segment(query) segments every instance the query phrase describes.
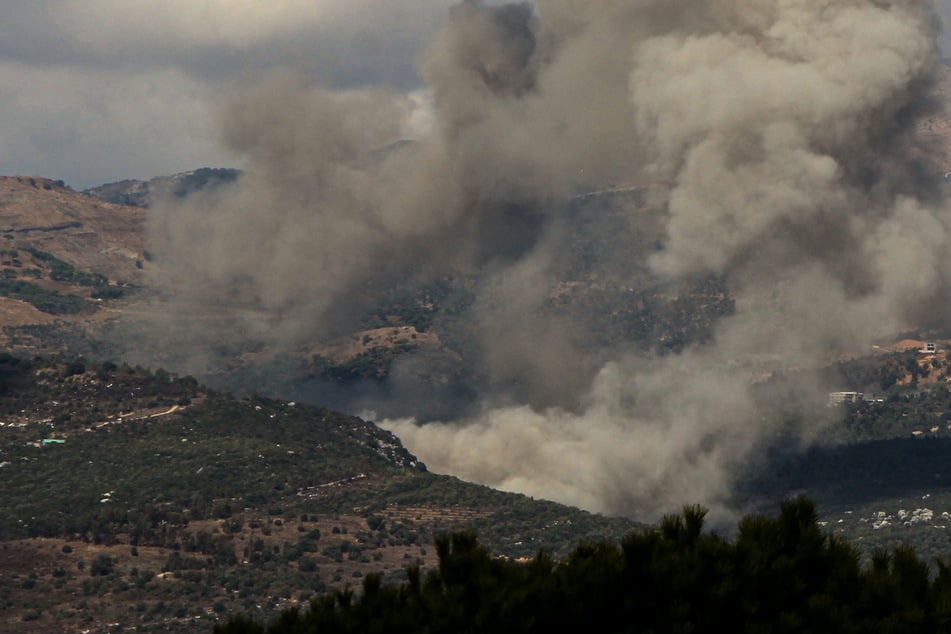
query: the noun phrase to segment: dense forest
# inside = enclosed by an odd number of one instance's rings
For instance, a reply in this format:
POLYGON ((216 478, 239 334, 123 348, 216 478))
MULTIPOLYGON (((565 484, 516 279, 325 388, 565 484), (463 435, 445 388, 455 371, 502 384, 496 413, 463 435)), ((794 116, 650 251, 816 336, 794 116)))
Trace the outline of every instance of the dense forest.
POLYGON ((475 533, 444 534, 435 541, 440 564, 423 577, 417 569, 408 569, 408 581, 396 586, 385 586, 378 575, 366 575, 359 593, 347 589, 313 599, 306 609, 292 608, 267 625, 239 616, 215 628, 216 634, 336 632, 539 632, 566 631, 629 632, 951 632, 951 560, 937 560, 934 573, 910 546, 877 552, 868 566, 862 566, 852 545, 819 529, 814 503, 802 497, 782 502, 778 516, 750 515, 741 520, 732 539, 704 531, 704 509, 686 506, 680 514, 668 516, 655 528, 635 531, 617 543, 605 541, 582 544, 559 563, 543 551, 526 563, 492 556, 478 544, 475 533))

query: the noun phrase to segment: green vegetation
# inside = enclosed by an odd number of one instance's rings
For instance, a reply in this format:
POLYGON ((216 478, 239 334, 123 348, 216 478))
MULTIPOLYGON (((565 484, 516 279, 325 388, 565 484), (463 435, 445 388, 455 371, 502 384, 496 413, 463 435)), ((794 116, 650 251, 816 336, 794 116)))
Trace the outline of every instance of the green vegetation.
POLYGON ((70 315, 96 311, 97 307, 94 303, 75 295, 61 293, 57 291, 44 288, 34 283, 20 280, 0 279, 0 295, 28 302, 43 312, 56 315, 70 315))
POLYGON ((833 365, 818 372, 818 384, 827 386, 828 392, 818 392, 815 387, 816 372, 810 371, 775 376, 753 387, 761 406, 767 411, 791 418, 796 425, 808 424, 810 420, 835 420, 834 424, 825 425, 821 432, 822 444, 845 444, 918 436, 931 437, 951 437, 951 367, 946 360, 912 351, 871 356, 833 365), (827 394, 835 391, 851 391, 863 393, 863 397, 854 402, 829 404, 827 394))
POLYGON ((441 279, 420 288, 407 288, 397 285, 387 288, 379 299, 377 306, 367 312, 360 325, 360 329, 365 330, 385 327, 395 324, 413 326, 418 332, 425 332, 430 328, 438 312, 453 301, 453 295, 456 291, 452 279, 441 279))
MULTIPOLYGON (((362 420, 322 409, 262 398, 237 399, 202 389, 193 378, 79 358, 51 362, 0 355, 0 470, 5 480, 0 492, 0 540, 32 563, 37 547, 52 559, 46 568, 32 567, 0 579, 0 600, 7 610, 39 623, 118 620, 127 625, 196 631, 211 626, 197 617, 207 613, 243 615, 259 624, 295 602, 326 602, 349 584, 369 584, 370 592, 406 593, 420 564, 419 585, 442 573, 433 556, 445 554, 435 536, 465 529, 478 531, 483 547, 473 547, 473 561, 486 556, 500 576, 488 585, 513 598, 533 596, 535 582, 563 593, 530 598, 535 606, 554 595, 557 605, 595 601, 593 597, 571 594, 589 582, 571 578, 569 563, 592 570, 612 601, 630 602, 611 587, 618 579, 596 569, 600 562, 617 572, 616 556, 635 544, 648 550, 653 573, 683 568, 721 594, 766 582, 715 576, 740 569, 743 535, 761 520, 743 520, 735 543, 706 533, 697 540, 716 562, 670 563, 664 527, 630 533, 633 524, 428 473, 391 435, 362 420), (550 569, 535 580, 524 577, 526 567, 488 557, 486 553, 529 558, 541 550, 550 554, 550 569), (51 593, 64 598, 50 604, 37 600, 51 593), (519 579, 525 590, 511 590, 510 579, 519 579), (65 443, 43 446, 41 439, 62 439, 65 443)), ((914 542, 938 575, 948 553, 943 510, 951 510, 951 473, 944 477, 948 439, 910 438, 847 443, 826 449, 767 451, 764 463, 750 464, 748 495, 738 505, 805 491, 822 505, 821 521, 836 537, 822 537, 841 558, 859 561, 858 585, 876 564, 876 547, 887 548, 899 562, 902 545, 914 542), (891 517, 927 504, 934 509, 934 522, 913 526, 872 522, 880 511, 891 517)), ((943 385, 896 386, 886 402, 895 420, 927 404, 944 407, 943 385)), ((678 595, 668 603, 661 590, 683 583, 650 576, 644 586, 657 589, 650 605, 675 605, 692 619, 678 595)), ((491 614, 530 614, 530 608, 487 604, 489 615, 467 614, 466 618, 489 619, 491 614)), ((700 593, 697 599, 704 615, 713 599, 700 593)), ((558 613, 558 622, 574 623, 577 614, 558 613)), ((806 602, 822 605, 828 589, 806 602)), ((749 619, 748 613, 733 611, 727 617, 749 619)), ((432 594, 431 613, 438 609, 438 594, 432 594)))
POLYGON ((147 207, 152 203, 153 195, 169 193, 177 197, 183 197, 202 190, 211 189, 237 180, 241 174, 240 170, 224 168, 201 168, 191 172, 155 178, 148 181, 127 180, 106 184, 82 191, 81 193, 116 204, 147 207))
MULTIPOLYGON (((191 521, 227 517, 249 507, 267 514, 352 513, 355 507, 367 518, 401 506, 452 507, 481 510, 471 518, 474 527, 484 527, 490 542, 502 552, 523 556, 542 546, 564 553, 576 540, 606 531, 619 535, 631 525, 623 520, 613 520, 428 473, 394 436, 362 420, 319 409, 262 399, 242 400, 199 392, 187 379, 158 381, 150 374, 126 368, 89 370, 79 375, 70 363, 57 371, 56 380, 66 384, 41 399, 54 399, 56 406, 37 408, 30 390, 15 389, 6 402, 0 397, 0 414, 14 415, 24 408, 40 422, 0 433, 0 458, 10 463, 4 467, 5 486, 0 491, 0 503, 8 512, 0 517, 0 538, 135 534, 139 543, 165 545, 171 528, 183 528, 191 521), (194 398, 202 401, 166 416, 147 417, 194 398), (30 444, 51 436, 67 439, 63 446, 43 447, 30 444), (135 413, 120 420, 114 412, 135 413)), ((391 535, 417 531, 418 522, 408 519, 382 524, 391 535)), ((7 382, 14 387, 23 377, 9 371, 7 382)), ((427 531, 442 527, 437 519, 427 531)))
POLYGON ((82 359, 54 362, 0 355, 0 508, 0 546, 4 551, 0 582, 0 604, 8 614, 29 616, 41 627, 117 622, 140 631, 207 631, 210 627, 201 615, 235 613, 267 618, 293 602, 309 600, 375 573, 392 585, 406 580, 406 565, 431 565, 435 554, 430 546, 437 533, 471 526, 481 532, 492 551, 516 557, 530 555, 541 548, 563 556, 582 540, 627 534, 633 524, 428 473, 392 435, 362 420, 321 409, 261 398, 237 399, 206 390, 190 377, 82 359), (62 444, 43 445, 41 439, 64 440, 62 444))
POLYGON ((224 500, 236 509, 264 506, 294 508, 303 500, 297 493, 328 482, 367 473, 394 475, 415 460, 389 434, 362 421, 324 411, 262 400, 240 401, 214 395, 203 395, 204 403, 187 405, 182 412, 156 416, 200 396, 196 386, 130 370, 98 371, 102 378, 69 363, 56 373, 63 383, 49 396, 56 405, 43 407, 41 413, 23 392, 2 409, 13 415, 25 405, 40 421, 5 433, 0 450, 9 464, 4 471, 6 485, 0 493, 0 502, 8 512, 0 520, 0 537, 8 538, 27 535, 48 537, 95 532, 107 524, 109 533, 134 532, 146 541, 154 536, 156 516, 179 523, 212 517, 217 503, 224 500), (38 447, 28 443, 53 436, 67 440, 61 448, 38 447))
POLYGON ((184 197, 192 193, 208 188, 212 188, 236 181, 241 175, 241 170, 226 168, 211 168, 203 167, 190 173, 177 175, 170 177, 173 183, 172 191, 175 196, 184 197))
POLYGON ((378 575, 365 575, 359 595, 347 588, 310 601, 309 609, 291 608, 265 627, 252 619, 238 616, 214 629, 218 634, 308 632, 541 632, 564 631, 628 632, 951 632, 951 559, 940 560, 936 577, 910 547, 877 552, 870 566, 860 567, 856 550, 843 541, 820 531, 813 502, 801 498, 782 503, 779 517, 749 516, 740 521, 735 540, 703 532, 704 509, 687 506, 680 515, 666 517, 657 528, 633 532, 616 544, 607 540, 582 544, 560 563, 542 551, 526 564, 492 557, 471 532, 438 536, 435 542, 440 565, 423 576, 417 568, 407 569, 407 582, 387 587, 378 575))
POLYGON ((314 356, 312 370, 317 377, 341 383, 349 383, 365 379, 381 380, 386 378, 394 361, 402 354, 415 350, 419 347, 409 342, 386 347, 376 347, 356 355, 352 358, 342 363, 334 363, 330 360, 320 356, 314 356))
POLYGON ((38 354, 58 354, 67 350, 100 357, 104 356, 100 344, 89 339, 89 331, 80 323, 76 323, 65 320, 57 320, 47 324, 30 324, 18 326, 4 326, 2 330, 7 339, 10 351, 25 356, 32 356, 38 354))
POLYGON ((30 253, 36 261, 41 262, 50 267, 50 279, 57 281, 80 285, 82 286, 99 287, 108 285, 108 278, 100 274, 78 270, 70 264, 47 252, 24 245, 21 250, 30 253))
POLYGON ((97 304, 75 294, 61 291, 22 278, 37 280, 46 279, 60 284, 53 286, 72 285, 90 287, 92 298, 110 300, 122 297, 127 289, 109 285, 109 279, 103 275, 80 270, 50 253, 28 246, 21 246, 16 249, 0 249, 0 255, 3 259, 3 267, 0 271, 0 295, 28 302, 41 311, 55 315, 75 315, 97 311, 97 304), (22 254, 28 254, 31 259, 25 259, 22 254))
POLYGON ((909 436, 913 434, 926 434, 930 436, 951 437, 951 393, 946 384, 937 384, 926 388, 896 389, 891 391, 880 401, 852 403, 844 406, 846 412, 844 424, 844 430, 852 440, 874 440, 909 436))

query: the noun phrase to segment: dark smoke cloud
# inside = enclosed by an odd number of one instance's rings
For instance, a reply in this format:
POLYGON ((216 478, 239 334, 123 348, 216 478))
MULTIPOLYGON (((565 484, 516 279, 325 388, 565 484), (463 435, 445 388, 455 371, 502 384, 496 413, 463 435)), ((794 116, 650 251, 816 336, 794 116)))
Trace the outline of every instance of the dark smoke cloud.
POLYGON ((166 274, 159 286, 185 285, 178 291, 204 297, 244 297, 278 322, 275 335, 303 340, 324 328, 324 318, 349 302, 359 303, 368 276, 434 275, 486 266, 503 266, 533 252, 553 202, 563 199, 584 184, 607 182, 628 172, 635 144, 631 133, 619 133, 621 121, 631 117, 613 114, 618 103, 626 104, 622 67, 604 68, 605 83, 616 87, 609 99, 597 93, 570 96, 560 84, 553 93, 536 82, 533 67, 548 54, 535 44, 535 16, 528 5, 491 7, 469 1, 455 8, 423 63, 423 73, 432 86, 432 130, 415 144, 391 150, 385 148, 406 136, 414 105, 408 97, 381 91, 330 92, 291 75, 272 78, 238 95, 224 112, 224 138, 228 147, 248 160, 248 176, 235 188, 177 206, 160 207, 154 215, 153 237, 166 274))
MULTIPOLYGON (((497 7, 467 0, 454 8, 421 65, 431 96, 431 110, 400 94, 377 91, 329 92, 298 78, 273 78, 236 96, 224 117, 224 139, 249 165, 248 175, 232 189, 155 211, 152 230, 163 274, 157 286, 184 307, 242 301, 248 310, 236 329, 292 346, 323 336, 373 299, 373 285, 482 270, 484 280, 475 305, 488 375, 523 387, 464 420, 419 426, 412 420, 386 422, 434 470, 601 511, 651 517, 684 502, 702 502, 723 510, 736 470, 781 430, 757 408, 749 386, 776 370, 813 367, 829 350, 859 354, 877 336, 919 326, 948 296, 948 212, 916 159, 909 129, 923 105, 937 58, 935 9, 926 2, 846 0, 719 0, 705 3, 651 0, 586 3, 540 0, 497 7), (665 245, 649 259, 654 275, 673 281, 710 272, 724 277, 737 301, 736 315, 719 321, 713 342, 659 358, 619 350, 608 360, 587 350, 581 324, 569 318, 542 318, 539 311, 558 275, 557 222, 572 194, 614 186, 651 183, 670 187, 665 245), (411 145, 389 145, 409 135, 410 121, 430 123, 411 145)), ((796 432, 804 443, 817 431, 812 427, 796 432)))

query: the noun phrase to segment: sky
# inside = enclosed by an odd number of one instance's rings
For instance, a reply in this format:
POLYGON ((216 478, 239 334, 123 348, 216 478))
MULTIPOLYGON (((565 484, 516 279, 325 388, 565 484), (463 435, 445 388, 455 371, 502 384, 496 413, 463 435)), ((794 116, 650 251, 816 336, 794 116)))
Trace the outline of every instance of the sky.
POLYGON ((417 60, 442 23, 450 0, 0 0, 0 112, 0 174, 40 175, 63 180, 77 189, 128 178, 144 178, 207 166, 233 165, 237 161, 218 144, 217 111, 237 84, 257 79, 270 70, 294 68, 316 75, 320 83, 336 89, 377 85, 409 91, 419 87, 417 60))
MULTIPOLYGON (((236 85, 274 69, 299 68, 316 75, 320 83, 335 89, 381 85, 408 92, 420 87, 418 60, 444 20, 450 0, 0 0, 0 113, 0 174, 40 175, 63 180, 78 189, 128 178, 144 178, 207 166, 237 165, 237 159, 220 146, 216 113, 236 85)), ((951 0, 939 0, 944 16, 951 19, 951 0)), ((942 41, 944 51, 951 51, 951 36, 942 41)))

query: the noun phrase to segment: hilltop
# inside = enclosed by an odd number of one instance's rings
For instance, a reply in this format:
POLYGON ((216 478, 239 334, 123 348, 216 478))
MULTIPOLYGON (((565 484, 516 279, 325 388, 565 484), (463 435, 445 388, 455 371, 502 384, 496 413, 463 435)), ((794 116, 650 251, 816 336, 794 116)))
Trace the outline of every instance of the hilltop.
POLYGON ((165 196, 182 197, 206 188, 211 188, 235 181, 241 174, 241 170, 225 168, 201 168, 168 176, 160 176, 145 180, 130 179, 102 185, 83 190, 82 194, 101 200, 115 204, 148 208, 158 199, 165 196))
POLYGON ((77 269, 101 274, 111 282, 133 284, 142 282, 142 266, 147 258, 144 231, 145 212, 140 209, 110 203, 79 194, 61 182, 38 177, 0 177, 0 234, 9 249, 24 246, 50 252, 77 269))
POLYGON ((150 257, 145 245, 145 210, 112 204, 81 195, 61 182, 38 177, 0 177, 0 307, 0 345, 26 353, 65 353, 77 342, 95 340, 103 325, 117 316, 120 301, 142 285, 150 257))

